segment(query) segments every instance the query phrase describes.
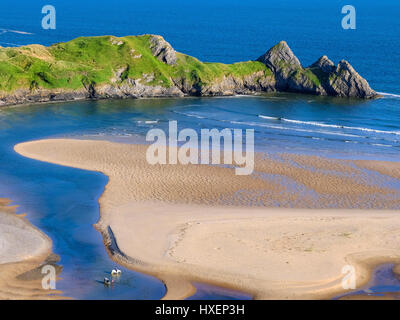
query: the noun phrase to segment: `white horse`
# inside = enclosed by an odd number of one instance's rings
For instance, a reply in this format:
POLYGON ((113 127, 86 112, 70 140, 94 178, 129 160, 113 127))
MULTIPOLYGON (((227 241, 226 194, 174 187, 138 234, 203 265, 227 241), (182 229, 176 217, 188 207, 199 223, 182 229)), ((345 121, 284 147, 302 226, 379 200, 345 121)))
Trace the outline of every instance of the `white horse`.
POLYGON ((111 273, 112 276, 120 276, 122 273, 122 271, 116 268, 112 270, 111 273))

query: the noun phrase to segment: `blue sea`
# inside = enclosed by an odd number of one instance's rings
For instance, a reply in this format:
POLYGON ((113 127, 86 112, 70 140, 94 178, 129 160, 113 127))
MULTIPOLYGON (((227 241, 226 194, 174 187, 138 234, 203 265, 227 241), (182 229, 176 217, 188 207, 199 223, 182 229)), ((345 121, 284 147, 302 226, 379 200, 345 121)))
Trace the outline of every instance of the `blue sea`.
MULTIPOLYGON (((169 120, 177 120, 179 128, 230 128, 255 129, 256 149, 262 151, 314 154, 337 158, 400 160, 400 1, 351 0, 357 12, 356 30, 343 30, 341 9, 348 1, 285 0, 281 1, 204 1, 191 3, 187 1, 106 1, 102 0, 66 1, 52 0, 50 4, 56 8, 56 30, 44 30, 41 26, 43 2, 37 1, 16 1, 2 0, 0 4, 0 46, 17 46, 35 43, 46 45, 79 37, 109 34, 120 36, 150 33, 162 35, 178 51, 194 56, 203 61, 214 61, 228 63, 255 59, 279 41, 286 40, 304 66, 308 66, 324 54, 336 63, 342 59, 348 60, 360 74, 368 80, 372 88, 384 95, 382 99, 368 101, 289 94, 272 94, 256 97, 238 97, 93 101, 4 108, 0 109, 0 197, 8 197, 20 206, 20 212, 27 212, 29 220, 52 238, 54 252, 60 255, 63 269, 58 287, 67 296, 90 299, 160 299, 166 291, 163 284, 154 278, 124 269, 124 278, 112 288, 105 288, 99 282, 114 265, 107 255, 99 235, 92 226, 98 219, 98 198, 108 180, 101 174, 37 162, 15 154, 12 147, 19 142, 51 137, 80 137, 128 142, 141 142, 150 128, 167 128, 169 120)), ((243 295, 199 285, 198 298, 247 298, 243 295)))

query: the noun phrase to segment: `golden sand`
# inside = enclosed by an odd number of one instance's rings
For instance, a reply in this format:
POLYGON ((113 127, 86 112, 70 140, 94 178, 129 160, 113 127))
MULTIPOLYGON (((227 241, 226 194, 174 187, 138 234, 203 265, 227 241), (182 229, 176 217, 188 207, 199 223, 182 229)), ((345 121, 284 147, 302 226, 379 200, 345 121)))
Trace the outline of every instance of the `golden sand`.
MULTIPOLYGON (((168 287, 167 298, 182 298, 194 292, 190 281, 208 282, 249 292, 259 299, 276 298, 327 298, 344 291, 341 285, 343 265, 355 266, 358 287, 366 283, 374 266, 380 263, 400 261, 400 244, 398 211, 378 211, 378 209, 400 209, 400 193, 387 182, 395 177, 387 173, 386 163, 375 161, 367 163, 347 160, 335 160, 316 157, 283 154, 279 155, 260 154, 256 156, 255 173, 250 176, 236 176, 232 168, 198 165, 149 165, 145 159, 146 146, 82 140, 55 139, 23 143, 14 147, 17 152, 30 158, 67 166, 102 172, 110 178, 100 201, 101 218, 97 226, 115 259, 137 270, 158 276, 168 287)), ((400 164, 391 163, 397 171, 400 164)))

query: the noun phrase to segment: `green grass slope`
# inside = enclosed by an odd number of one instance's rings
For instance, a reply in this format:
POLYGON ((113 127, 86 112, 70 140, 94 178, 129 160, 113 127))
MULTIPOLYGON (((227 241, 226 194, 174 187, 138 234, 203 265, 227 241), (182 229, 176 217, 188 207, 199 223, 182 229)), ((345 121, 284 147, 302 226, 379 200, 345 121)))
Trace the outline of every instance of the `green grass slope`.
POLYGON ((151 78, 145 85, 169 87, 173 85, 173 79, 184 79, 189 83, 195 83, 201 85, 209 84, 218 79, 229 75, 240 77, 252 74, 261 71, 268 75, 273 73, 261 62, 251 61, 232 64, 212 63, 204 63, 192 57, 177 52, 177 64, 169 65, 157 59, 153 54, 150 48, 150 34, 142 36, 130 36, 118 38, 113 36, 87 37, 78 38, 65 43, 58 43, 48 47, 37 45, 32 45, 14 48, 0 48, 0 92, 8 94, 18 89, 58 89, 75 90, 84 88, 91 84, 99 85, 112 83, 115 73, 122 69, 122 73, 116 81, 122 82, 128 78, 138 80, 151 74, 151 78))

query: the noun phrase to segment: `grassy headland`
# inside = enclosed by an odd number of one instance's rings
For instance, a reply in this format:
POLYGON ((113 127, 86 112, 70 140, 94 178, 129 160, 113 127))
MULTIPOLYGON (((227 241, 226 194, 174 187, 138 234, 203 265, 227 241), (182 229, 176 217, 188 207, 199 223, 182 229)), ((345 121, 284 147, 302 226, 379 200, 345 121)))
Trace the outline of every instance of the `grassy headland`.
POLYGON ((124 72, 117 81, 121 82, 129 78, 139 80, 151 75, 150 81, 146 81, 146 85, 158 85, 170 88, 173 84, 173 79, 184 78, 190 83, 209 84, 222 77, 231 75, 237 77, 245 76, 261 71, 266 75, 272 76, 272 72, 263 63, 255 61, 243 62, 228 65, 220 63, 204 63, 188 55, 177 53, 177 64, 169 65, 157 59, 150 48, 150 34, 141 36, 130 36, 118 38, 111 36, 89 37, 81 37, 65 43, 59 43, 46 47, 39 45, 31 45, 14 48, 0 48, 0 91, 9 93, 22 88, 31 90, 40 88, 47 89, 80 89, 92 84, 100 85, 110 83, 118 69, 124 72))
POLYGON ((202 62, 195 58, 175 51, 161 36, 150 35, 119 37, 110 36, 88 37, 81 37, 68 42, 54 44, 48 47, 37 45, 31 45, 13 48, 0 48, 0 105, 73 100, 84 99, 158 97, 194 95, 209 96, 243 94, 253 94, 259 92, 286 91, 321 95, 362 98, 374 98, 376 94, 365 80, 345 61, 341 61, 337 67, 325 56, 308 68, 304 68, 284 40, 273 47, 257 60, 230 64, 202 62))

